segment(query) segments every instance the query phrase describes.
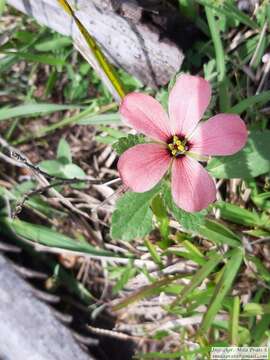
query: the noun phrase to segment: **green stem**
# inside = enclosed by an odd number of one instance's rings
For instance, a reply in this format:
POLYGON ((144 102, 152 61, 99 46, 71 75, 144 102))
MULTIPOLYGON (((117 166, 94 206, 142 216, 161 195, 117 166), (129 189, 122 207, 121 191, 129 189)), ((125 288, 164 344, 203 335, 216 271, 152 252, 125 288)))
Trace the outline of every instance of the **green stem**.
POLYGON ((216 59, 216 63, 218 75, 219 91, 219 97, 220 111, 225 112, 230 108, 230 104, 229 100, 227 84, 226 71, 225 56, 220 34, 219 28, 215 16, 214 11, 209 7, 205 5, 205 10, 209 28, 214 47, 216 59))

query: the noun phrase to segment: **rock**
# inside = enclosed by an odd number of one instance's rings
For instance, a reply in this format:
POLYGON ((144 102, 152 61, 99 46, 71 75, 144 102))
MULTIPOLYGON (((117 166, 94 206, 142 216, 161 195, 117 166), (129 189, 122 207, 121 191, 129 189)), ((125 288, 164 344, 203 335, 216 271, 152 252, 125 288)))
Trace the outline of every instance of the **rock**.
POLYGON ((75 359, 84 360, 95 360, 83 351, 72 336, 71 331, 67 328, 55 318, 52 309, 34 296, 31 286, 22 279, 15 271, 11 263, 0 254, 0 355, 0 360, 71 360, 75 359))

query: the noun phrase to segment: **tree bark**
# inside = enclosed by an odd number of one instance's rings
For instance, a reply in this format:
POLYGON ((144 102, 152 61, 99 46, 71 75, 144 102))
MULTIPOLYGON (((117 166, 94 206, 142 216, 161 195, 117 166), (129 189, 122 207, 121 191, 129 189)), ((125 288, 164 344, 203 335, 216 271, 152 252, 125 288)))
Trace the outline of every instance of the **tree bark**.
MULTIPOLYGON (((122 68, 142 81, 143 84, 155 87, 166 84, 175 73, 179 70, 183 60, 183 52, 177 45, 166 37, 166 31, 159 27, 145 22, 145 11, 148 17, 149 12, 154 11, 150 9, 145 10, 136 0, 77 0, 76 2, 69 0, 76 10, 76 15, 94 38, 95 38, 110 61, 118 67, 122 68)), ((79 34, 73 21, 58 4, 56 0, 8 0, 8 3, 21 11, 34 17, 38 22, 47 26, 57 31, 62 34, 76 38, 79 34)), ((170 21, 170 13, 163 15, 162 10, 157 10, 154 16, 160 16, 164 21, 164 15, 170 21)), ((88 51, 84 46, 83 52, 88 51)))

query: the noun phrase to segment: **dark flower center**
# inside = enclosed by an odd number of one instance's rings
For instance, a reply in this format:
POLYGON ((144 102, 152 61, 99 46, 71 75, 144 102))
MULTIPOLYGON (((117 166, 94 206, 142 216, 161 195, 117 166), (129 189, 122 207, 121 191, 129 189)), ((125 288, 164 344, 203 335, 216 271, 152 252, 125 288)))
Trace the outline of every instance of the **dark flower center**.
POLYGON ((185 154, 189 149, 189 144, 185 138, 177 135, 174 135, 168 142, 168 149, 170 153, 170 155, 177 158, 178 157, 185 155, 185 154))

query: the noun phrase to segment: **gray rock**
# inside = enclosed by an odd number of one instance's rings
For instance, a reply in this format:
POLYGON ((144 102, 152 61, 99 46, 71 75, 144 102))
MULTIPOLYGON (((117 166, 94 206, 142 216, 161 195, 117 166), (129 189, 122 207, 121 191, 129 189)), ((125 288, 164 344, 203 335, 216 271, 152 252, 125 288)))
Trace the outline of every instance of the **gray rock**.
POLYGON ((15 271, 11 263, 0 254, 0 360, 72 360, 76 359, 81 360, 95 360, 83 351, 73 337, 70 331, 54 317, 53 312, 48 306, 37 299, 33 294, 31 286, 22 279, 15 271))

